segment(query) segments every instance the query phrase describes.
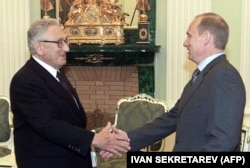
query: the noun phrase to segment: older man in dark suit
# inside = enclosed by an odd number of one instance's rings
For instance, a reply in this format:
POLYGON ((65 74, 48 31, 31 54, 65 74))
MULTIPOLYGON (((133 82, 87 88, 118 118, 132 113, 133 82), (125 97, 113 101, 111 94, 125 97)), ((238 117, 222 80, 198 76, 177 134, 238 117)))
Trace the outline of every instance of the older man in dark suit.
POLYGON ((44 19, 39 20, 32 24, 28 32, 28 43, 30 51, 32 55, 25 65, 15 74, 11 82, 10 91, 10 97, 12 110, 14 114, 14 136, 15 154, 18 168, 69 168, 92 167, 90 154, 90 150, 92 145, 101 149, 114 153, 119 156, 130 148, 129 146, 128 137, 121 134, 111 134, 109 129, 111 126, 110 122, 100 133, 94 133, 85 129, 87 120, 85 112, 80 102, 75 89, 71 86, 61 70, 62 66, 66 64, 66 54, 69 50, 68 42, 65 34, 63 30, 55 19, 44 19), (69 86, 65 88, 65 84, 69 86))

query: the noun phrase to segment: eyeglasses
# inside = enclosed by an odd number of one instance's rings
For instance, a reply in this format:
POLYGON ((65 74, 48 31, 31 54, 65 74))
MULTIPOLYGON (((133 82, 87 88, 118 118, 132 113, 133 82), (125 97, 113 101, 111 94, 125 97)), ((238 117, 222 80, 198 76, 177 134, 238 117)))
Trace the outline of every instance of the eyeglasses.
POLYGON ((54 41, 43 40, 45 41, 39 41, 42 42, 55 43, 57 43, 59 48, 62 48, 65 44, 68 45, 69 45, 69 40, 67 39, 64 40, 54 41))

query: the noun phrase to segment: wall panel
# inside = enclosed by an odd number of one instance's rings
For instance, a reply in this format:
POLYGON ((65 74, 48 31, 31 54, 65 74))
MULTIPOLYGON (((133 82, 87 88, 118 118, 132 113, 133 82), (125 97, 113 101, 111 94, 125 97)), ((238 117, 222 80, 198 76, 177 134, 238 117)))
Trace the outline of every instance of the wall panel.
POLYGON ((29 8, 30 0, 0 0, 0 24, 1 22, 0 31, 0 88, 0 95, 9 96, 9 87, 10 81, 14 73, 23 65, 25 61, 28 56, 28 51, 26 43, 26 33, 29 23, 29 8))
POLYGON ((245 111, 245 116, 244 120, 245 124, 249 125, 250 127, 250 93, 249 95, 250 89, 250 77, 249 66, 250 44, 250 31, 249 27, 250 23, 250 9, 249 11, 250 5, 250 1, 248 0, 243 0, 242 3, 242 22, 241 41, 241 67, 240 72, 244 81, 246 89, 247 95, 247 99, 245 111))
POLYGON ((167 75, 166 84, 167 88, 166 93, 166 99, 169 105, 173 105, 180 96, 184 86, 190 79, 193 71, 196 67, 196 65, 190 61, 188 59, 186 48, 183 47, 183 43, 186 38, 186 31, 190 23, 196 15, 202 13, 211 11, 211 0, 204 0, 200 1, 192 0, 168 0, 167 9, 167 34, 166 32, 167 40, 166 44, 167 52, 167 58, 166 63, 167 71, 166 69, 167 75))

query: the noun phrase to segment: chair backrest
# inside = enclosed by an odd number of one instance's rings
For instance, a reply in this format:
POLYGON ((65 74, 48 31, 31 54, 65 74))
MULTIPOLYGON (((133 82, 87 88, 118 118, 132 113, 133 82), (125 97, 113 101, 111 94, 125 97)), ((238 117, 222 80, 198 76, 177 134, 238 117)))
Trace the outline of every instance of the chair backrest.
POLYGON ((250 150, 250 127, 246 126, 243 126, 241 136, 241 149, 239 149, 243 152, 249 152, 250 150))
MULTIPOLYGON (((152 121, 159 116, 166 112, 167 112, 167 107, 165 101, 158 99, 156 99, 146 94, 138 94, 133 97, 126 97, 119 100, 117 104, 117 110, 115 122, 116 127, 125 131, 129 131, 137 128, 143 125, 152 121)), ((162 151, 163 149, 164 143, 163 141, 159 141, 158 143, 153 144, 149 147, 147 147, 146 151, 162 151)))
POLYGON ((117 128, 125 130, 125 131, 129 131, 137 128, 147 123, 152 121, 157 117, 161 115, 167 111, 167 107, 164 101, 162 100, 156 99, 148 95, 144 94, 138 94, 133 97, 126 97, 119 100, 117 104, 117 111, 115 120, 115 124, 117 128))
POLYGON ((0 167, 1 167, 4 161, 1 160, 1 158, 6 157, 4 156, 10 155, 13 148, 13 143, 12 138, 13 140, 13 135, 11 127, 12 121, 10 110, 10 102, 8 98, 3 96, 0 96, 0 164, 1 162, 0 167))
MULTIPOLYGON (((167 112, 167 107, 164 101, 162 100, 156 99, 148 95, 144 94, 138 94, 133 97, 127 97, 120 99, 117 103, 117 110, 115 120, 115 124, 117 128, 127 131, 135 129, 151 121, 165 112, 167 112)), ((97 155, 97 161, 98 167, 107 167, 126 168, 127 166, 126 160, 127 155, 126 154, 121 157, 115 157, 108 159, 104 159, 97 155)), ((140 150, 142 151, 163 151, 164 149, 165 141, 163 140, 158 142, 157 142, 143 149, 140 150)))
POLYGON ((9 140, 11 132, 10 125, 10 121, 9 117, 10 113, 10 103, 8 98, 1 96, 0 97, 0 143, 3 142, 5 142, 9 140))

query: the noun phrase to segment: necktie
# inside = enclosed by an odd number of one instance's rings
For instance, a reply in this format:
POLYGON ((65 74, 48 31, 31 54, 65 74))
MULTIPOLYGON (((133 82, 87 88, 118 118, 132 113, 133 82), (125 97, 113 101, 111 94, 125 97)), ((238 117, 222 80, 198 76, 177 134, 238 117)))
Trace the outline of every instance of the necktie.
POLYGON ((57 72, 57 77, 59 80, 59 81, 67 92, 71 95, 73 96, 73 92, 72 92, 70 83, 69 82, 64 73, 57 72))
POLYGON ((196 79, 200 72, 201 71, 197 68, 194 72, 192 76, 192 83, 194 83, 196 79))

